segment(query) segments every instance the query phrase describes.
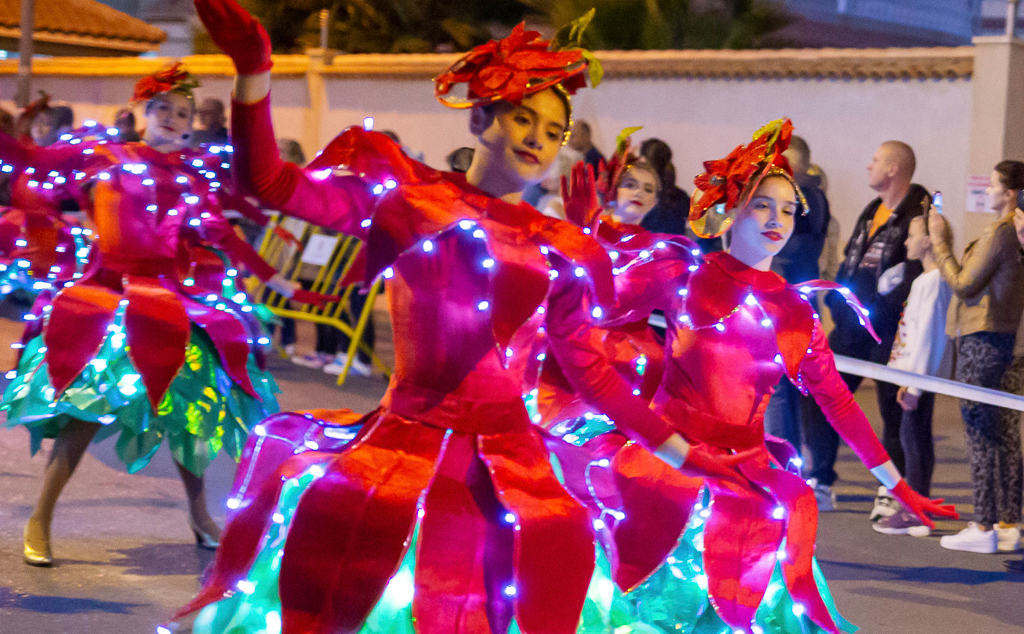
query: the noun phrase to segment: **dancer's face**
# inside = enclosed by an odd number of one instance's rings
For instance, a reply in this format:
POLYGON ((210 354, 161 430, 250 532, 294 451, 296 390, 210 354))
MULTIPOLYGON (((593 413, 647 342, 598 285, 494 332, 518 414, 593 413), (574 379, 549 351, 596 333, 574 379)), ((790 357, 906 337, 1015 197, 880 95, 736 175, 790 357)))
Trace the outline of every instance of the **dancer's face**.
POLYGON ((43 111, 36 115, 32 121, 30 127, 30 134, 33 141, 37 146, 43 147, 51 145, 56 142, 60 131, 56 127, 52 111, 43 111))
POLYGON ((561 97, 552 89, 529 95, 518 106, 507 102, 499 102, 493 106, 491 123, 479 135, 479 142, 487 148, 489 154, 502 161, 512 174, 525 184, 540 181, 556 157, 562 143, 568 120, 567 106, 561 97))
POLYGON ((146 109, 146 142, 151 146, 184 145, 192 131, 195 108, 193 102, 183 95, 177 93, 169 92, 157 96, 148 103, 146 109))
POLYGON ((731 231, 730 250, 741 250, 750 256, 759 256, 755 259, 748 257, 743 261, 756 261, 774 256, 785 246, 793 232, 795 215, 798 208, 796 193, 793 186, 787 179, 780 176, 772 176, 763 180, 746 205, 739 211, 731 231))
POLYGON ((655 176, 648 170, 633 167, 629 169, 621 178, 617 191, 616 211, 620 216, 631 218, 641 218, 653 208, 657 201, 658 183, 655 176))

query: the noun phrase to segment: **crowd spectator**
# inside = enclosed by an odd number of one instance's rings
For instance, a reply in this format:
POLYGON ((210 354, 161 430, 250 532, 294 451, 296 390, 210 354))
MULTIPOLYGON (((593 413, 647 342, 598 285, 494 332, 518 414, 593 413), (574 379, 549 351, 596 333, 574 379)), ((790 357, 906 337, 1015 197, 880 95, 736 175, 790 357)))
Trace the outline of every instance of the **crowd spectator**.
MULTIPOLYGON (((906 243, 907 259, 921 262, 924 271, 912 283, 889 362, 890 367, 921 374, 936 375, 941 365, 947 341, 945 330, 947 311, 953 292, 940 273, 929 234, 926 216, 912 218, 906 243)), ((929 498, 934 468, 934 443, 932 433, 932 417, 934 409, 934 395, 913 387, 900 387, 896 397, 903 410, 899 433, 905 460, 904 477, 911 489, 929 498)), ((914 514, 900 507, 893 515, 881 518, 872 526, 876 531, 885 534, 907 534, 920 537, 930 535, 930 529, 914 514)))
MULTIPOLYGON (((0 206, 9 206, 11 203, 11 183, 12 179, 10 174, 0 172, 0 206)), ((15 120, 13 114, 6 110, 0 108, 0 131, 10 136, 14 136, 15 120)))
POLYGON ((115 113, 114 127, 118 129, 118 137, 121 142, 139 142, 141 137, 137 130, 137 124, 134 112, 129 108, 122 108, 115 113))
MULTIPOLYGON (((1024 396, 1024 315, 1016 336, 1013 360, 1003 379, 1003 389, 1008 392, 1019 395, 1024 396)), ((1017 207, 1014 211, 1014 224, 1018 240, 1024 246, 1024 194, 1018 192, 1017 207)), ((1003 418, 1002 425, 1007 429, 1016 428, 1016 433, 1020 433, 1020 424, 1022 412, 1005 409, 1000 413, 1003 418)), ((1024 575, 1024 558, 1005 562, 1007 569, 1011 572, 1024 575)))
POLYGON ((690 199, 687 193, 676 185, 676 171, 672 161, 672 151, 667 143, 657 138, 649 138, 640 145, 640 156, 653 167, 658 176, 661 187, 656 206, 646 215, 642 226, 650 231, 678 235, 684 235, 697 241, 703 251, 707 253, 722 250, 722 238, 705 239, 695 235, 688 222, 690 199))
MULTIPOLYGON (((883 364, 887 363, 894 343, 902 310, 912 283, 922 270, 920 262, 906 262, 906 241, 911 220, 924 212, 923 204, 931 198, 925 187, 911 183, 917 162, 912 148, 901 141, 887 141, 877 148, 867 169, 869 186, 880 195, 869 203, 860 216, 846 247, 836 280, 850 289, 869 311, 871 324, 881 339, 881 344, 875 341, 861 323, 861 318, 836 291, 825 296, 835 326, 829 337, 829 344, 834 353, 883 364)), ((835 510, 835 497, 832 487, 837 477, 835 466, 840 438, 815 402, 807 398, 803 411, 804 437, 811 463, 807 474, 821 511, 835 510)), ((902 409, 897 400, 898 386, 876 381, 877 400, 883 421, 883 443, 899 472, 905 472, 904 456, 899 437, 902 409)), ((888 490, 881 486, 870 516, 876 520, 896 512, 895 503, 888 490)), ((863 377, 844 374, 843 378, 852 392, 857 390, 863 377)))
POLYGON ((190 142, 193 148, 197 148, 202 145, 225 144, 229 143, 229 134, 226 124, 227 120, 225 106, 222 100, 214 98, 206 98, 199 105, 197 109, 199 128, 193 131, 190 142))
MULTIPOLYGON (((771 268, 792 285, 820 278, 819 262, 825 243, 828 225, 831 218, 828 200, 820 187, 821 177, 811 173, 811 151, 805 139, 794 135, 785 154, 793 170, 795 179, 806 199, 807 206, 794 220, 794 229, 791 238, 772 261, 771 268)), ((765 412, 765 432, 787 440, 799 452, 802 445, 802 401, 803 397, 793 383, 784 375, 772 395, 765 412)))
MULTIPOLYGON (((1024 189, 1024 162, 1002 161, 994 168, 987 191, 990 208, 998 214, 998 220, 987 227, 979 239, 969 244, 959 262, 952 253, 952 237, 948 221, 933 207, 927 218, 939 269, 955 294, 949 308, 947 334, 957 338, 955 380, 980 387, 1001 389, 1013 356, 1016 335, 1024 312, 1024 272, 1014 222, 1017 194, 1024 189)), ((1022 469, 1021 440, 1018 417, 1003 417, 998 407, 961 399, 960 408, 965 428, 973 494, 975 520, 959 533, 942 537, 940 544, 947 549, 983 553, 1018 550, 1022 501, 1022 469)))
POLYGON ((4 109, 0 108, 0 131, 10 136, 15 136, 15 118, 12 113, 4 109))
POLYGON ((659 195, 662 189, 660 179, 655 168, 644 160, 637 160, 629 163, 620 178, 616 191, 616 198, 609 211, 614 219, 620 222, 643 225, 643 221, 651 210, 657 205, 659 195))
POLYGON ((473 158, 473 148, 469 147, 460 147, 453 151, 446 157, 446 161, 449 167, 450 171, 457 173, 464 173, 468 170, 473 158))
POLYGON ((568 145, 561 147, 555 160, 539 184, 541 195, 533 205, 543 214, 550 217, 565 219, 565 213, 560 191, 560 182, 563 177, 568 178, 574 165, 583 159, 583 155, 578 151, 568 145))
POLYGON ((71 106, 61 105, 48 106, 41 110, 32 118, 29 128, 31 139, 36 146, 44 147, 56 143, 61 135, 71 131, 74 124, 74 114, 71 106))
POLYGON ((583 120, 576 120, 573 124, 567 145, 574 150, 582 155, 584 161, 591 166, 596 175, 599 171, 600 165, 604 158, 600 151, 593 145, 591 128, 588 122, 583 120))

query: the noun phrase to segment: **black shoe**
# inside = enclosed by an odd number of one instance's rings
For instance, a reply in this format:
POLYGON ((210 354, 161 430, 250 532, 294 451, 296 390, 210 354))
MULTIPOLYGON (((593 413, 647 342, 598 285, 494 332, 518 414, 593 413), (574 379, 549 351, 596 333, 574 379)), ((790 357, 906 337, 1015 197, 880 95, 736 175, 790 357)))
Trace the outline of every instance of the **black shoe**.
POLYGON ((1004 564, 1009 572, 1021 574, 1024 574, 1024 559, 1017 560, 1013 560, 1005 561, 1004 564))

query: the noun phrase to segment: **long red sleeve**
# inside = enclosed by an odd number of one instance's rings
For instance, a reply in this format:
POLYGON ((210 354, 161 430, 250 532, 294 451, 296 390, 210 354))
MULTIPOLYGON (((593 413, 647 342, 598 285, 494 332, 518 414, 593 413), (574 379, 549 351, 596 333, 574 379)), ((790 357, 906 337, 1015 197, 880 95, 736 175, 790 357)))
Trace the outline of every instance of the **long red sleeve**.
POLYGON ((837 370, 832 353, 819 323, 815 321, 810 348, 800 367, 801 375, 805 385, 833 427, 866 466, 870 469, 887 462, 890 458, 852 394, 837 370))
POLYGON ((633 394, 632 388, 614 369, 593 341, 601 336, 600 331, 592 327, 585 312, 584 288, 580 280, 573 277, 570 268, 565 267, 560 272, 556 289, 549 295, 547 329, 552 351, 571 386, 586 402, 611 419, 628 436, 653 452, 674 433, 668 424, 648 408, 647 402, 633 394))
POLYGON ((286 214, 351 235, 359 233, 359 223, 368 215, 366 206, 370 203, 365 184, 357 177, 328 174, 320 178, 280 158, 272 126, 270 96, 254 104, 234 103, 232 110, 233 142, 235 151, 233 167, 240 189, 256 196, 269 206, 286 214))
POLYGON ((63 173, 69 173, 81 162, 82 152, 82 147, 62 144, 52 147, 27 146, 4 132, 0 132, 0 160, 10 164, 19 170, 31 167, 42 173, 54 170, 63 173))

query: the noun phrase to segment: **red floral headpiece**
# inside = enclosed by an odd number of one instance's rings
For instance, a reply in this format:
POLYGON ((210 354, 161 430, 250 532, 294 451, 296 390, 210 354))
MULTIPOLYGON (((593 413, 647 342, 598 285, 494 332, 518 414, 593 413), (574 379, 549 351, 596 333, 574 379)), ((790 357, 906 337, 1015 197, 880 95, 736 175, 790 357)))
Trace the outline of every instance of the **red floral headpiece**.
POLYGON ((600 65, 591 53, 579 45, 583 32, 593 15, 593 11, 560 30, 553 42, 542 39, 539 32, 526 30, 523 22, 517 25, 509 36, 501 40, 492 40, 471 50, 435 78, 435 97, 444 105, 455 108, 467 108, 491 103, 502 100, 518 104, 526 96, 557 85, 571 95, 586 85, 588 74, 592 85, 599 83, 601 76, 600 65), (451 95, 454 86, 466 83, 466 96, 451 95))
POLYGON ((638 160, 638 156, 632 151, 631 135, 640 130, 642 127, 630 127, 622 130, 616 138, 616 150, 607 162, 601 161, 596 187, 606 205, 615 200, 617 188, 620 180, 626 169, 638 160))
POLYGON ((728 230, 734 219, 735 213, 757 189, 763 179, 770 175, 781 175, 792 183, 802 204, 806 209, 806 203, 792 176, 792 170, 783 153, 789 146, 793 128, 792 122, 788 118, 773 121, 758 130, 750 144, 737 146, 725 159, 704 162, 705 172, 695 178, 694 183, 697 190, 691 201, 689 220, 694 231, 701 237, 716 237, 728 230), (713 217, 709 217, 709 212, 714 207, 718 207, 713 217))
POLYGON ((181 94, 194 101, 193 90, 199 86, 199 82, 192 74, 185 70, 179 61, 172 65, 152 75, 143 78, 136 83, 131 101, 132 104, 146 101, 161 93, 173 92, 181 94))

